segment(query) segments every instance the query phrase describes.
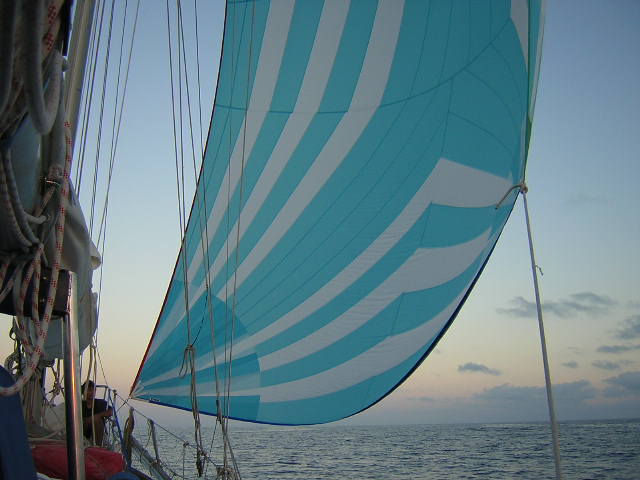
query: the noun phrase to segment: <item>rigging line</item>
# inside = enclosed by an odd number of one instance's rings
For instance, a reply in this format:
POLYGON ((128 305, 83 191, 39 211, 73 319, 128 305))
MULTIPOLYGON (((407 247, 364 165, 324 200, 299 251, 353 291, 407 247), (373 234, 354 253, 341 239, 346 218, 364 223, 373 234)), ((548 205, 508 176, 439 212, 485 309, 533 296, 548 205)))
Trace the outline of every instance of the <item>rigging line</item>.
MULTIPOLYGON (((227 237, 230 231, 231 205, 231 174, 233 150, 231 131, 231 127, 229 125, 229 143, 228 150, 229 154, 228 167, 229 174, 227 178, 227 223, 226 227, 227 237)), ((229 357, 227 347, 229 343, 228 327, 229 323, 229 304, 228 281, 225 284, 225 325, 224 357, 228 364, 229 357)), ((225 278, 229 278, 230 242, 226 242, 225 261, 225 278)), ((228 385, 231 379, 227 378, 224 389, 224 397, 229 399, 230 389, 228 385)), ((245 104, 244 131, 246 131, 246 117, 248 113, 248 99, 245 97, 245 104)), ((235 66, 233 62, 236 56, 232 53, 232 71, 236 77, 235 66)), ((232 46, 235 46, 235 27, 232 30, 232 46)), ((230 97, 230 104, 233 105, 233 95, 235 92, 233 85, 230 97)), ((226 416, 228 416, 229 411, 229 402, 225 402, 226 416)), ((235 23, 235 2, 233 9, 234 16, 233 20, 235 23)), ((231 321, 233 321, 233 306, 231 312, 231 321)), ((247 68, 249 73, 251 66, 250 61, 247 68)), ((238 47, 238 57, 240 54, 240 44, 238 47)), ((226 459, 226 442, 225 444, 225 461, 226 459)), ((223 421, 221 420, 222 427, 224 427, 223 421)), ((237 265, 233 267, 237 271, 237 265)), ((235 77, 233 83, 235 84, 235 77)))
MULTIPOLYGON (((140 4, 140 0, 137 1, 136 11, 130 43, 124 82, 117 127, 116 131, 112 135, 112 148, 110 165, 103 213, 98 238, 98 243, 104 227, 106 237, 106 229, 108 206, 110 194, 110 189, 116 154, 122 122, 124 108, 126 97, 130 68, 138 18, 140 4), (115 141, 113 141, 113 136, 115 136, 115 141)), ((125 21, 127 11, 125 5, 125 21)), ((114 124, 115 122, 115 113, 114 115, 114 124)))
MULTIPOLYGON (((185 92, 187 97, 187 104, 194 173, 197 177, 195 165, 195 150, 189 89, 189 80, 187 70, 187 58, 185 48, 183 21, 181 1, 177 0, 176 5, 177 13, 178 59, 180 130, 182 195, 182 212, 185 223, 183 235, 186 244, 186 209, 185 186, 184 153, 184 139, 183 135, 185 128, 183 124, 184 118, 183 106, 182 75, 184 69, 185 92)), ((201 456, 204 452, 201 429, 200 414, 198 405, 195 358, 195 349, 194 345, 199 335, 202 326, 202 322, 193 342, 190 338, 190 323, 187 324, 189 344, 184 354, 188 351, 191 374, 191 402, 195 430, 194 434, 198 449, 196 463, 199 475, 203 469, 201 456)), ((183 272, 185 288, 185 303, 188 317, 190 312, 188 284, 186 253, 185 247, 183 258, 183 272)))
MULTIPOLYGON (((11 387, 0 387, 0 395, 6 396, 14 394, 21 389, 34 372, 41 355, 51 318, 54 303, 53 298, 56 289, 59 271, 59 265, 62 254, 62 248, 65 225, 66 209, 63 201, 59 206, 59 214, 56 220, 56 246, 51 263, 52 267, 49 284, 48 296, 42 317, 42 335, 39 335, 35 346, 27 361, 27 367, 11 387)), ((69 178, 72 160, 71 151, 71 139, 68 124, 65 124, 65 128, 60 129, 61 134, 65 136, 65 145, 64 166, 61 185, 60 198, 69 197, 69 178)), ((62 122, 62 107, 58 112, 56 123, 62 122)), ((42 243, 36 254, 39 258, 42 253, 42 243)), ((37 309, 32 308, 32 313, 38 314, 37 309)), ((59 130, 54 125, 54 131, 59 130)), ((36 288, 40 285, 38 281, 36 288)))
MULTIPOLYGON (((178 61, 177 70, 178 68, 178 109, 179 113, 178 117, 179 123, 180 147, 180 165, 181 191, 180 207, 183 221, 183 239, 186 233, 187 223, 186 207, 185 186, 184 151, 184 127, 183 96, 183 89, 182 68, 183 64, 186 60, 183 58, 181 46, 182 42, 182 37, 180 33, 181 29, 181 4, 180 0, 176 0, 176 33, 177 39, 178 61)), ((185 253, 185 263, 186 261, 186 251, 185 253)), ((185 278, 186 280, 186 271, 185 278)))
MULTIPOLYGON (((181 437, 169 430, 165 427, 149 417, 137 409, 129 402, 130 398, 123 398, 116 390, 115 396, 120 398, 123 404, 119 407, 118 411, 126 405, 130 408, 134 410, 135 413, 141 416, 147 420, 152 420, 156 426, 175 439, 181 442, 185 445, 190 448, 195 449, 195 447, 185 439, 181 437)), ((215 462, 209 457, 207 457, 207 460, 215 464, 215 462)))
MULTIPOLYGON (((218 426, 218 422, 214 420, 214 429, 212 434, 211 441, 207 455, 210 456, 214 446, 214 442, 218 426)), ((206 478, 206 476, 208 469, 209 464, 205 465, 204 478, 206 478)))
POLYGON ((76 192, 79 198, 84 169, 86 148, 88 141, 88 135, 91 111, 93 104, 93 97, 98 59, 100 47, 102 40, 102 29, 104 22, 104 16, 105 2, 100 2, 93 19, 91 38, 89 61, 89 72, 86 79, 86 83, 83 87, 84 99, 84 104, 82 122, 82 127, 79 142, 80 148, 78 154, 78 166, 76 176, 77 181, 76 188, 76 192))
MULTIPOLYGON (((526 124, 525 133, 525 166, 526 164, 526 157, 528 150, 530 138, 531 126, 531 80, 532 66, 533 64, 535 69, 535 59, 532 63, 532 46, 531 48, 532 40, 532 26, 531 9, 532 7, 530 0, 527 3, 527 100, 526 98, 527 104, 526 124)), ((523 194, 523 198, 525 198, 525 194, 523 194)))
MULTIPOLYGON (((227 169, 229 173, 227 177, 226 230, 228 235, 230 227, 230 204, 232 147, 233 140, 231 130, 231 121, 228 121, 228 152, 227 169)), ((216 405, 217 417, 223 433, 223 457, 224 467, 227 468, 227 453, 228 449, 227 434, 224 417, 218 395, 216 405)), ((235 53, 232 49, 236 46, 235 37, 236 3, 233 3, 231 10, 231 19, 229 23, 234 26, 231 29, 231 71, 235 78, 236 72, 235 53)), ((225 340, 224 343, 224 359, 227 360, 227 353, 228 337, 227 335, 229 319, 229 301, 228 282, 225 282, 224 323, 225 340)), ((229 242, 226 242, 225 253, 225 278, 229 278, 229 242)), ((228 399, 224 406, 228 414, 229 394, 229 390, 226 386, 228 382, 225 379, 223 398, 228 399)), ((230 99, 230 104, 233 104, 233 98, 235 91, 235 81, 231 84, 230 99)), ((227 115, 232 116, 234 112, 230 111, 227 115)))
MULTIPOLYGON (((171 94, 172 117, 173 133, 174 157, 176 176, 178 203, 179 223, 181 243, 180 256, 182 257, 183 269, 186 270, 186 248, 182 215, 182 211, 180 207, 180 202, 181 198, 180 191, 180 170, 178 162, 177 129, 175 92, 173 58, 173 48, 171 32, 171 26, 169 0, 166 0, 167 26, 169 57, 171 94)), ((190 322, 188 296, 188 289, 185 282, 185 288, 184 292, 185 300, 185 318, 187 326, 187 341, 189 345, 191 344, 190 333, 190 322)))
MULTIPOLYGON (((185 303, 185 307, 187 323, 187 333, 188 347, 193 353, 193 340, 191 339, 190 316, 189 290, 187 280, 187 263, 186 259, 187 253, 187 245, 186 232, 187 226, 185 190, 184 151, 184 134, 183 114, 182 65, 185 60, 182 55, 181 17, 181 5, 180 0, 176 0, 176 30, 178 57, 177 67, 178 73, 178 111, 180 155, 176 160, 177 175, 180 183, 178 187, 178 196, 179 212, 181 220, 181 237, 183 240, 183 252, 182 256, 185 303), (178 169, 178 159, 179 157, 179 172, 178 169)), ((195 355, 192 354, 190 363, 192 366, 195 355)), ((191 377, 193 386, 193 371, 191 377)))
MULTIPOLYGON (((180 170, 178 162, 178 139, 176 115, 175 87, 173 76, 173 44, 171 34, 171 14, 169 6, 169 0, 166 0, 167 24, 167 35, 169 51, 169 75, 171 86, 171 109, 173 129, 173 140, 174 158, 176 173, 176 181, 178 197, 178 211, 181 245, 179 255, 182 257, 183 271, 186 270, 186 239, 184 234, 185 230, 182 219, 182 210, 180 207, 180 170)), ((189 294, 187 286, 185 281, 184 297, 185 305, 185 318, 187 326, 187 349, 191 347, 191 333, 189 311, 189 294)), ((185 349, 185 355, 188 350, 185 349)), ((177 68, 180 69, 180 64, 177 68)))
MULTIPOLYGON (((101 220, 100 231, 105 221, 106 208, 108 196, 112 175, 115 156, 115 137, 118 112, 120 87, 124 45, 127 20, 128 6, 128 0, 125 0, 124 10, 123 14, 122 27, 118 60, 118 66, 116 78, 116 83, 111 134, 111 138, 108 179, 105 206, 102 215, 101 220)), ((122 103, 120 103, 120 108, 122 111, 122 103)), ((100 238, 100 232, 99 230, 98 239, 100 238)))
MULTIPOLYGON (((172 119, 173 135, 174 157, 176 172, 176 178, 178 193, 178 205, 180 201, 180 184, 178 164, 177 130, 177 126, 175 106, 175 88, 173 74, 173 61, 171 32, 170 19, 170 13, 169 0, 166 0, 167 25, 169 58, 170 81, 171 93, 172 119)), ((184 247, 183 229, 181 212, 179 208, 179 221, 180 235, 182 246, 181 248, 184 247)))
MULTIPOLYGON (((198 175, 196 163, 196 156, 194 139, 193 117, 191 109, 191 94, 189 88, 189 80, 187 64, 187 58, 185 46, 183 19, 180 8, 179 13, 179 18, 180 32, 182 40, 182 52, 184 60, 184 67, 187 103, 193 165, 194 180, 196 185, 195 200, 198 206, 198 220, 200 224, 200 232, 204 232, 204 239, 200 234, 201 247, 205 264, 205 283, 207 295, 207 306, 210 326, 213 335, 215 326, 214 319, 214 313, 210 289, 211 281, 210 264, 208 252, 209 241, 208 230, 206 219, 203 220, 204 211, 202 207, 206 207, 206 183, 198 184, 198 175), (202 204, 200 203, 199 192, 199 185, 202 189, 202 204)), ((212 351, 214 367, 214 376, 216 380, 216 397, 220 397, 220 392, 215 349, 215 335, 212 339, 212 351)), ((195 342, 200 333, 203 324, 202 320, 194 342, 195 342)), ((187 285, 187 274, 185 269, 185 285, 187 285)), ((200 66, 198 60, 197 69, 199 71, 200 66)), ((199 102, 200 110, 201 112, 201 106, 199 102)))
POLYGON ((101 358, 99 351, 96 343, 96 347, 95 352, 98 360, 97 364, 99 364, 102 374, 103 377, 107 385, 111 385, 111 384, 108 380, 104 369, 104 365, 101 358))
POLYGON ((528 209, 527 196, 527 188, 523 181, 521 191, 523 199, 531 262, 533 280, 537 311, 537 315, 540 335, 543 363, 548 406, 551 426, 553 446, 555 474, 557 480, 562 479, 558 432, 550 373, 543 321, 542 309, 533 244, 532 234, 528 209))
POLYGON ((122 104, 119 117, 116 138, 116 143, 115 147, 117 148, 122 121, 123 111, 124 102, 126 98, 126 94, 128 85, 128 81, 131 63, 133 48, 135 40, 137 28, 139 14, 140 4, 140 0, 137 1, 136 9, 129 51, 127 64, 127 68, 125 76, 125 80, 123 89, 123 93, 122 104))
MULTIPOLYGON (((180 160, 178 160, 176 125, 175 118, 175 104, 173 74, 172 49, 169 5, 167 0, 166 4, 167 14, 167 25, 169 41, 172 99, 172 108, 174 123, 174 146, 177 182, 178 186, 178 197, 181 234, 182 241, 181 252, 185 288, 184 289, 185 312, 187 335, 187 345, 184 350, 183 367, 187 361, 191 379, 191 399, 192 413, 194 420, 194 434, 197 447, 197 459, 196 464, 200 474, 203 467, 201 455, 205 453, 202 444, 202 439, 196 389, 196 375, 194 346, 191 339, 189 292, 187 280, 187 269, 186 256, 187 252, 186 229, 184 157, 182 86, 182 61, 183 63, 181 48, 181 5, 180 0, 176 0, 176 17, 178 60, 178 107, 180 132, 180 160), (182 180, 182 192, 180 189, 182 180)), ((185 376, 188 369, 185 368, 185 376)))
POLYGON ((101 101, 101 105, 99 119, 98 134, 96 150, 96 157, 94 169, 93 183, 89 232, 92 236, 95 217, 95 211, 99 166, 99 162, 101 146, 102 128, 104 116, 106 93, 106 87, 107 83, 109 62, 113 23, 114 5, 112 5, 110 13, 109 29, 106 48, 101 101))
POLYGON ((98 46, 100 42, 102 27, 102 15, 104 11, 104 2, 98 2, 98 9, 102 14, 95 13, 92 19, 90 43, 88 59, 89 63, 88 68, 88 73, 85 78, 82 90, 84 93, 84 103, 82 111, 81 131, 77 143, 79 146, 77 156, 78 160, 75 167, 76 168, 74 177, 76 180, 76 194, 79 199, 81 189, 86 145, 87 141, 89 117, 92 104, 93 92, 95 81, 95 73, 97 61, 98 50, 98 46), (99 24, 99 28, 95 27, 99 24))
MULTIPOLYGON (((227 171, 230 173, 227 176, 227 207, 226 205, 227 229, 226 234, 229 235, 229 229, 231 213, 231 158, 233 154, 231 132, 231 121, 228 122, 229 128, 226 130, 229 132, 228 139, 228 148, 227 171)), ((227 286, 228 282, 226 281, 224 291, 224 323, 225 329, 224 356, 225 362, 227 359, 227 340, 226 336, 227 326, 229 322, 229 292, 227 286)), ((229 242, 227 242, 225 249, 225 279, 229 277, 229 242)), ((234 62, 235 58, 235 54, 232 49, 231 55, 231 71, 235 73, 235 67, 234 62)), ((232 48, 235 46, 235 27, 231 29, 231 42, 232 48)), ((232 84, 229 101, 230 104, 233 105, 233 95, 235 91, 232 84)), ((236 5, 234 2, 233 7, 233 22, 235 22, 236 5)), ((231 109, 227 116, 232 116, 235 112, 231 109)), ((218 415, 221 414, 218 404, 218 415)), ((238 47, 238 55, 240 55, 240 50, 238 47)))
MULTIPOLYGON (((182 14, 181 5, 178 10, 179 30, 181 49, 183 61, 180 65, 184 67, 184 82, 186 89, 187 110, 189 134, 191 145, 191 150, 194 180, 196 187, 196 191, 194 197, 194 201, 200 206, 198 195, 198 173, 196 163, 196 157, 193 122, 193 116, 191 108, 191 95, 189 87, 189 78, 187 64, 187 58, 185 46, 184 29, 184 24, 182 14)), ((185 193, 184 183, 186 176, 183 169, 183 208, 186 208, 186 201, 184 198, 184 191, 185 193)), ((202 245, 203 257, 207 254, 208 238, 207 236, 207 243, 202 245)), ((201 320, 199 329, 194 338, 194 344, 197 339, 202 328, 203 322, 201 320)), ((201 213, 199 216, 200 230, 202 233, 202 215, 201 209, 198 209, 201 213)), ((187 272, 185 267, 185 286, 187 283, 187 272)), ((205 280, 211 276, 207 274, 205 280)), ((184 215, 186 219, 186 209, 184 215)), ((209 283, 206 284, 208 290, 209 283)), ((203 242, 201 235, 201 243, 203 242)), ((206 207, 206 202, 203 203, 206 207)))
MULTIPOLYGON (((181 242, 180 255, 182 259, 184 279, 185 283, 184 295, 185 307, 185 316, 187 331, 187 348, 191 347, 190 317, 188 291, 188 287, 186 283, 186 245, 185 228, 183 221, 181 205, 181 185, 180 170, 178 156, 178 147, 177 143, 178 139, 176 113, 176 109, 173 60, 173 45, 171 33, 171 26, 169 0, 166 0, 167 24, 169 55, 171 94, 173 133, 176 177, 178 201, 179 225, 181 242)), ((180 64, 177 69, 180 70, 180 64)))
MULTIPOLYGON (((237 303, 237 270, 239 262, 240 237, 241 223, 242 201, 244 190, 244 170, 246 159, 246 142, 247 120, 249 113, 248 109, 250 89, 251 70, 251 66, 253 58, 253 40, 255 25, 255 1, 252 6, 247 73, 245 99, 245 115, 243 127, 242 149, 239 184, 238 216, 236 234, 234 283, 233 288, 233 297, 231 321, 231 333, 229 353, 227 389, 227 396, 230 396, 232 364, 233 341, 235 333, 235 314, 237 303)), ((230 405, 226 406, 230 411, 230 405)))
MULTIPOLYGON (((235 40, 236 4, 234 1, 231 8, 231 19, 229 23, 234 26, 231 29, 231 71, 233 75, 233 80, 230 85, 229 100, 230 105, 233 105, 233 97, 235 92, 236 60, 235 52, 233 50, 236 44, 235 40)), ((230 192, 231 162, 232 149, 233 145, 231 127, 232 122, 231 119, 227 122, 228 140, 228 154, 227 169, 229 172, 227 186, 227 205, 226 203, 227 219, 226 232, 228 236, 230 229, 230 192)), ((229 302, 228 287, 228 282, 225 282, 225 303, 225 330, 228 323, 229 308, 228 307, 229 302)), ((226 242, 225 257, 225 278, 229 278, 229 242, 226 242)), ((229 110, 227 117, 232 116, 236 110, 229 110)), ((224 357, 226 361, 226 338, 225 340, 224 357)), ((239 54, 239 46, 238 48, 238 56, 239 54)))
POLYGON ((197 6, 198 0, 194 0, 194 14, 195 32, 195 36, 197 76, 199 117, 200 146, 200 150, 201 158, 204 159, 204 151, 203 126, 202 111, 201 88, 200 63, 199 54, 199 43, 198 20, 197 6))
MULTIPOLYGON (((210 262, 208 249, 209 243, 208 226, 205 218, 203 227, 203 220, 204 210, 200 208, 199 185, 202 189, 202 205, 206 208, 206 182, 199 183, 197 179, 197 170, 195 162, 195 148, 193 140, 193 133, 192 118, 189 88, 188 71, 186 67, 186 52, 184 52, 184 30, 182 27, 182 42, 185 61, 185 71, 190 127, 193 162, 196 189, 195 200, 198 204, 201 246, 205 265, 205 284, 207 295, 207 310, 210 327, 213 362, 216 391, 216 401, 218 414, 221 392, 215 344, 215 323, 213 305, 210 287, 211 283, 210 262), (201 234, 204 233, 204 240, 201 234)), ((203 168, 204 152, 202 117, 201 85, 200 72, 199 47, 197 0, 194 0, 194 7, 196 55, 199 119, 201 169, 203 168)), ((214 429, 208 451, 208 455, 211 454, 217 430, 217 422, 214 422, 214 429)), ((209 465, 205 464, 205 477, 209 465)))
MULTIPOLYGON (((120 46, 116 87, 111 138, 111 148, 109 162, 109 168, 104 203, 100 220, 100 225, 98 231, 97 246, 99 249, 102 239, 102 244, 100 252, 102 258, 103 266, 101 270, 98 289, 97 314, 99 315, 101 308, 102 290, 104 275, 104 260, 106 249, 106 242, 107 220, 109 198, 112 181, 112 177, 115 160, 115 141, 116 119, 117 115, 123 53, 124 42, 127 19, 128 7, 128 0, 125 0, 122 28, 121 42, 120 46), (104 232, 104 237, 101 236, 104 232)), ((124 101, 124 93, 123 98, 120 104, 122 112, 124 101)), ((95 336, 97 344, 98 330, 96 330, 95 336)))
MULTIPOLYGON (((230 14, 225 19, 225 31, 227 20, 230 17, 228 24, 232 25, 231 31, 231 52, 230 57, 232 77, 233 81, 231 82, 229 94, 229 104, 233 105, 235 89, 236 66, 236 55, 234 51, 236 37, 235 33, 236 11, 236 4, 234 1, 229 12, 227 3, 227 10, 230 14)), ((230 230, 230 192, 231 160, 233 144, 231 124, 231 118, 236 111, 231 108, 227 114, 228 122, 227 121, 228 140, 228 154, 227 169, 229 173, 227 180, 227 194, 226 215, 227 219, 226 226, 227 237, 230 230)), ((224 297, 224 310, 225 320, 224 318, 225 332, 229 319, 229 306, 228 282, 225 282, 224 297)), ((225 278, 229 279, 229 242, 225 242, 225 278)), ((227 340, 225 337, 224 348, 224 358, 227 359, 227 340)), ((218 415, 222 414, 218 408, 218 415)), ((240 50, 238 45, 238 56, 240 50)))

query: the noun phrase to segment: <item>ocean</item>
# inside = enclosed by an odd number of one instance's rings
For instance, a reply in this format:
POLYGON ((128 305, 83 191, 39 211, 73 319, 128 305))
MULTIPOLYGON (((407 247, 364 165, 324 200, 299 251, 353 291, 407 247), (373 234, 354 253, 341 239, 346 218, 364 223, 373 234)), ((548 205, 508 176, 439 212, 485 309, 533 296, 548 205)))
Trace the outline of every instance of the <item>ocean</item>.
MULTIPOLYGON (((370 479, 374 480, 415 479, 449 480, 476 479, 554 479, 555 475, 549 425, 542 423, 512 423, 508 424, 480 424, 381 426, 247 427, 233 425, 231 435, 233 450, 242 480, 257 480, 370 479)), ((597 479, 640 480, 640 419, 637 420, 566 422, 559 425, 563 478, 568 480, 597 479)), ((178 477, 197 478, 193 450, 161 429, 157 433, 161 458, 178 477)), ((137 428, 139 439, 154 453, 144 425, 137 428)), ((213 431, 206 428, 202 430, 205 443, 210 444, 213 431)), ((214 457, 220 452, 218 431, 212 452, 214 457)), ((192 444, 193 434, 186 430, 179 433, 192 444)), ((215 478, 215 470, 209 467, 205 478, 215 478)))

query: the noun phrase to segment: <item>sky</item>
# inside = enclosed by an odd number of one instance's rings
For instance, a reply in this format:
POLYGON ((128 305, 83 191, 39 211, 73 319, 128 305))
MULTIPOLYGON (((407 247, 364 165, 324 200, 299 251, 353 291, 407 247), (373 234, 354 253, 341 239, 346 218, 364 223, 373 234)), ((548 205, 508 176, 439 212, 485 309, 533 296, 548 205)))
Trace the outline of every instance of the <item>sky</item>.
MULTIPOLYGON (((640 236, 640 197, 636 188, 640 177, 640 89, 640 2, 633 0, 565 0, 548 2, 539 86, 527 172, 528 198, 543 307, 548 352, 558 418, 562 420, 640 417, 640 296, 638 240, 640 236)), ((179 247, 178 211, 171 125, 157 91, 169 92, 164 11, 142 2, 124 116, 110 194, 108 228, 102 276, 98 346, 106 380, 125 397, 135 377, 163 301, 179 247)), ((341 422, 349 424, 378 424, 542 421, 548 419, 542 360, 522 199, 519 199, 489 262, 455 322, 433 352, 403 385, 369 410, 341 422)), ((221 35, 221 2, 209 3, 213 25, 201 26, 202 124, 208 127, 221 35)), ((135 402, 135 406, 164 424, 175 425, 191 422, 191 414, 135 402)), ((79 192, 82 203, 88 205, 92 196, 86 179, 79 192)), ((3 359, 11 348, 8 343, 0 346, 3 359)))

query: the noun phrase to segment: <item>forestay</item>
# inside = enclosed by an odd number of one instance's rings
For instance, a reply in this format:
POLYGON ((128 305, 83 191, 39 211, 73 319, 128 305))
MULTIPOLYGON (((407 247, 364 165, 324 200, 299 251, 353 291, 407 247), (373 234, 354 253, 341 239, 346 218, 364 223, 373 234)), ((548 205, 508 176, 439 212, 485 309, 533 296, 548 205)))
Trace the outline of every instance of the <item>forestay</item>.
POLYGON ((216 414, 217 389, 230 400, 221 402, 230 418, 280 424, 309 424, 336 420, 364 410, 391 392, 423 361, 455 317, 486 262, 511 211, 517 194, 515 190, 496 208, 506 191, 523 180, 540 51, 542 5, 537 1, 445 1, 241 0, 228 2, 221 65, 211 127, 197 191, 182 248, 157 325, 131 393, 136 398, 187 409, 191 408, 191 372, 181 369, 189 341, 195 348, 196 391, 201 412, 216 414))

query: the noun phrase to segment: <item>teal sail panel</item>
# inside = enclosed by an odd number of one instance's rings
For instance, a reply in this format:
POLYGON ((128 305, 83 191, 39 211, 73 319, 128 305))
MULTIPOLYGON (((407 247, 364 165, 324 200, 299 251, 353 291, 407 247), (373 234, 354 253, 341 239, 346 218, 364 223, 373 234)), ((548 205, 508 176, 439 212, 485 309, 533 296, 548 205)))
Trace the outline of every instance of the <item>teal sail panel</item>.
POLYGON ((314 0, 228 1, 221 66, 206 152, 184 241, 160 316, 131 393, 136 398, 187 409, 191 409, 191 371, 184 365, 185 349, 193 352, 199 411, 214 414, 222 407, 230 418, 277 424, 309 424, 333 421, 366 409, 397 387, 425 358, 453 320, 488 259, 517 198, 515 190, 496 208, 503 196, 523 178, 542 34, 542 4, 537 1, 314 0))

